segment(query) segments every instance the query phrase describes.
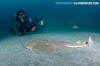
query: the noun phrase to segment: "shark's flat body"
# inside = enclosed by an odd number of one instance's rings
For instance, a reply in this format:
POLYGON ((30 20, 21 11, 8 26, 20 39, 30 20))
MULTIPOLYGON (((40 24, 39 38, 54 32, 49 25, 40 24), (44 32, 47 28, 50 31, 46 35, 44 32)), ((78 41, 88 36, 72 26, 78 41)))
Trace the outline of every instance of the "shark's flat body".
MULTIPOLYGON (((81 43, 83 44, 77 43, 71 43, 59 41, 49 40, 34 40, 34 41, 26 44, 25 46, 26 48, 31 50, 33 52, 41 51, 44 52, 57 52, 66 50, 68 48, 79 48, 83 47, 90 46, 89 44, 81 43)), ((91 38, 88 42, 91 41, 91 42, 90 42, 91 44, 93 43, 91 43, 92 41, 91 40, 91 38)))

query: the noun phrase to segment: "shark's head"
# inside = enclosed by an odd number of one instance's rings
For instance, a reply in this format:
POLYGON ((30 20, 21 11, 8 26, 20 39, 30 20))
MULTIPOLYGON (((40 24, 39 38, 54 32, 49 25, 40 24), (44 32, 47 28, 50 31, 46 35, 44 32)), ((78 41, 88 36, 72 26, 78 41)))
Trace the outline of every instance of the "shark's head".
POLYGON ((92 40, 91 36, 89 36, 88 41, 85 41, 81 44, 85 44, 89 46, 90 46, 94 45, 94 41, 92 40))
POLYGON ((88 41, 83 41, 82 44, 80 40, 75 43, 80 44, 81 44, 85 46, 90 46, 94 45, 94 41, 92 40, 91 36, 89 36, 88 41))

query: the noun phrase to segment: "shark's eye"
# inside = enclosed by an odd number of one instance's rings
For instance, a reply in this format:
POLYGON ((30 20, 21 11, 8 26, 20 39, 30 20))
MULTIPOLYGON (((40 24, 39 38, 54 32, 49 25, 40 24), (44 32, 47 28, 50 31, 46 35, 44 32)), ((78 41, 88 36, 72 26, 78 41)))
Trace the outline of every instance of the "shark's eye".
POLYGON ((88 42, 85 43, 88 44, 88 42))

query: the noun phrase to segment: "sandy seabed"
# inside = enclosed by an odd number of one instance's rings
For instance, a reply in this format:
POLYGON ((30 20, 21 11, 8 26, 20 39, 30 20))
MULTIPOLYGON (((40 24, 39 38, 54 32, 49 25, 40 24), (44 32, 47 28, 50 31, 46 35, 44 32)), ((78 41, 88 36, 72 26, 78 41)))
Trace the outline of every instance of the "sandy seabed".
POLYGON ((72 33, 70 32, 64 33, 65 32, 61 33, 44 33, 32 34, 20 37, 11 35, 6 35, 8 36, 0 40, 0 66, 100 66, 100 33, 83 32, 76 32, 72 33), (25 48, 25 44, 34 40, 40 40, 38 39, 49 40, 54 40, 58 41, 71 42, 73 43, 79 40, 88 40, 88 38, 90 35, 95 42, 94 46, 89 47, 77 48, 72 48, 66 49, 66 51, 56 53, 52 53, 38 52, 33 53, 29 50, 25 48))

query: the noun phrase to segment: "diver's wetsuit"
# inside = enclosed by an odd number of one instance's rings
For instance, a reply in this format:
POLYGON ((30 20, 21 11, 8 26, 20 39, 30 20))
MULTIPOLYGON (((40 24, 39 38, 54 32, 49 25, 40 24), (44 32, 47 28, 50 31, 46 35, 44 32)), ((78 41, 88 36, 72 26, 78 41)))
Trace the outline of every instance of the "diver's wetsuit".
POLYGON ((16 17, 17 24, 16 24, 18 32, 22 33, 23 35, 26 31, 27 30, 28 31, 27 27, 29 23, 28 18, 26 15, 23 19, 24 19, 24 22, 20 21, 22 20, 16 17))
POLYGON ((24 19, 24 23, 23 21, 22 23, 20 19, 15 20, 17 21, 17 25, 18 31, 19 32, 22 34, 24 34, 26 32, 31 32, 31 30, 36 24, 37 20, 37 18, 34 22, 30 23, 29 18, 30 17, 26 16, 22 19, 24 19))
POLYGON ((18 10, 16 13, 16 19, 15 17, 16 25, 16 26, 18 34, 20 33, 23 34, 26 32, 30 32, 31 28, 32 30, 33 24, 29 23, 31 22, 29 17, 28 17, 24 11, 25 10, 18 10))
POLYGON ((23 34, 25 33, 25 29, 24 31, 25 27, 25 24, 20 22, 17 22, 16 28, 17 26, 17 31, 23 34))

